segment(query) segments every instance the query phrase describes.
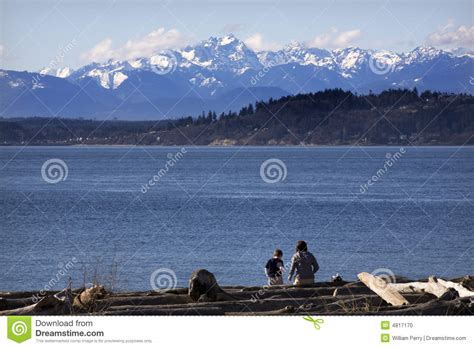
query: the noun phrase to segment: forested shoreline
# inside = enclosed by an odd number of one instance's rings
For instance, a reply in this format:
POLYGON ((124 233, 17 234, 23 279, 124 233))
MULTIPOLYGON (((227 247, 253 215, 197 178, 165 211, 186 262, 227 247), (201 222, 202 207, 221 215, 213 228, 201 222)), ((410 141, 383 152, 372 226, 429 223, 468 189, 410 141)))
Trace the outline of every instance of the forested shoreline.
POLYGON ((197 117, 187 117, 171 120, 139 121, 123 121, 113 120, 113 114, 106 120, 51 118, 0 118, 0 145, 7 145, 209 145, 409 145, 453 145, 474 144, 474 121, 474 97, 467 94, 451 94, 426 91, 420 94, 415 90, 389 90, 378 94, 358 95, 339 89, 333 89, 320 92, 283 97, 276 100, 263 101, 243 107, 240 111, 217 114, 213 111, 203 112, 197 117))

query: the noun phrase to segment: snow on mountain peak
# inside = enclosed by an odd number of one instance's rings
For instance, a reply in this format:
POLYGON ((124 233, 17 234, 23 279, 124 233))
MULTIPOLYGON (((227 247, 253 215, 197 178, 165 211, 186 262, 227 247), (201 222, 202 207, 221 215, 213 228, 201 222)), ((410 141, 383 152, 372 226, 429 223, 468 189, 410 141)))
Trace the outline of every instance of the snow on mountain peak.
POLYGON ((249 49, 243 42, 236 38, 232 33, 222 38, 212 37, 196 45, 187 47, 182 50, 176 52, 181 59, 180 67, 188 68, 195 66, 207 69, 213 71, 221 70, 230 71, 237 74, 252 68, 257 69, 261 67, 255 52, 249 49))
POLYGON ((353 47, 348 47, 343 49, 336 49, 332 51, 333 56, 335 61, 346 74, 346 75, 350 73, 348 71, 355 70, 361 65, 367 61, 368 61, 368 57, 369 53, 368 50, 364 50, 359 48, 353 47))
POLYGON ((46 67, 42 69, 38 72, 42 75, 48 75, 61 78, 66 78, 70 76, 72 74, 73 70, 67 67, 61 68, 54 68, 46 67))
POLYGON ((295 51, 302 50, 306 48, 303 44, 295 40, 293 40, 287 45, 283 48, 283 50, 288 51, 295 51))
POLYGON ((229 34, 221 39, 219 43, 222 46, 228 45, 229 44, 236 40, 237 40, 233 34, 229 34))
POLYGON ((372 53, 372 56, 376 61, 386 65, 395 66, 402 61, 402 57, 400 55, 390 51, 384 50, 380 50, 372 53))
POLYGON ((398 71, 414 64, 428 62, 442 55, 453 57, 461 56, 468 60, 473 56, 461 51, 457 54, 447 52, 431 47, 418 47, 410 52, 401 54, 386 50, 374 50, 351 47, 330 50, 308 47, 303 43, 293 41, 280 50, 256 52, 246 46, 244 42, 240 40, 232 34, 221 37, 212 37, 197 44, 188 46, 182 49, 170 50, 163 53, 157 53, 150 57, 139 58, 127 61, 111 60, 105 63, 91 63, 74 72, 70 69, 42 69, 50 75, 67 78, 72 81, 86 77, 94 78, 101 87, 109 89, 117 88, 128 79, 131 73, 151 72, 158 74, 168 73, 171 61, 173 65, 171 70, 177 69, 177 73, 187 81, 212 93, 219 89, 227 87, 232 83, 229 77, 236 78, 243 76, 249 71, 259 71, 281 65, 288 64, 304 66, 312 66, 329 70, 345 79, 354 78, 364 78, 364 74, 371 68, 370 64, 379 66, 390 67, 389 72, 398 71))
POLYGON ((438 56, 443 53, 443 51, 431 46, 419 46, 407 54, 407 56, 411 56, 417 58, 417 59, 421 58, 428 59, 432 59, 438 56))
POLYGON ((117 72, 117 73, 113 75, 113 77, 112 88, 114 89, 121 85, 121 84, 129 77, 121 72, 117 72))
POLYGON ((420 61, 424 61, 431 60, 440 56, 444 51, 441 50, 431 46, 419 46, 407 54, 406 55, 406 61, 408 64, 415 63, 420 61))
POLYGON ((430 55, 437 55, 443 51, 432 46, 418 46, 420 47, 417 47, 411 52, 415 52, 419 54, 430 55))

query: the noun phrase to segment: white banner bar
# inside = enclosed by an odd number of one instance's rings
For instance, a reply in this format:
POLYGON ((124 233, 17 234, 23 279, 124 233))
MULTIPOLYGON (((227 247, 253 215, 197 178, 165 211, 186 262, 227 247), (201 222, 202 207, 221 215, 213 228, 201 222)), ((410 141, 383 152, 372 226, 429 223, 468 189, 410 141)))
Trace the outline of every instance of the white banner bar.
POLYGON ((281 317, 223 317, 189 316, 185 317, 171 316, 131 316, 111 317, 89 316, 39 316, 37 317, 0 317, 0 347, 18 347, 18 342, 23 347, 57 347, 76 346, 99 347, 131 344, 152 347, 218 347, 235 348, 265 346, 300 347, 306 343, 314 347, 318 344, 328 344, 335 347, 353 347, 378 347, 428 345, 432 346, 455 347, 474 346, 473 317, 435 316, 416 317, 410 316, 386 317, 348 316, 300 317, 291 316, 281 317))

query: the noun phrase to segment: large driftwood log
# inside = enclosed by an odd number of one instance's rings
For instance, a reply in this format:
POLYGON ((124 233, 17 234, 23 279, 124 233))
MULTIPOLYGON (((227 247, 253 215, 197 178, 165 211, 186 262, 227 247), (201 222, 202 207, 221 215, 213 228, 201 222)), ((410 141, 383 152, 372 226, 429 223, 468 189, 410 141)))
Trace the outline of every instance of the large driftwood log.
POLYGON ((459 295, 459 297, 469 297, 474 296, 474 292, 467 289, 461 285, 451 281, 447 281, 433 277, 429 277, 428 282, 421 282, 399 283, 390 284, 390 286, 396 290, 401 293, 429 293, 434 295, 439 298, 440 298, 451 291, 448 289, 454 289, 459 295))
POLYGON ((315 283, 313 287, 280 287, 276 286, 268 287, 253 287, 248 289, 248 290, 236 292, 228 292, 233 296, 237 298, 245 298, 246 296, 258 294, 258 298, 266 298, 271 296, 296 297, 330 296, 334 295, 335 290, 337 289, 337 295, 354 295, 369 294, 370 290, 362 282, 354 282, 353 284, 336 287, 331 284, 323 287, 316 283, 315 283))
POLYGON ((474 309, 474 296, 469 296, 472 292, 472 276, 449 281, 433 279, 417 281, 396 278, 405 283, 392 284, 377 280, 367 283, 382 286, 382 294, 386 295, 388 289, 396 293, 399 288, 407 304, 396 306, 389 304, 387 300, 361 281, 354 281, 340 286, 327 282, 316 283, 305 287, 296 287, 288 285, 270 287, 266 286, 256 286, 248 287, 238 286, 220 287, 212 273, 200 269, 192 274, 189 288, 181 288, 162 293, 146 291, 136 292, 108 293, 98 286, 88 289, 79 289, 73 293, 79 295, 75 299, 74 309, 71 310, 71 292, 69 288, 60 293, 44 297, 38 304, 33 292, 9 293, 0 293, 0 315, 29 315, 90 313, 105 315, 305 315, 309 314, 342 315, 362 315, 445 314, 452 315, 467 314, 474 309))
POLYGON ((34 304, 19 308, 12 309, 3 311, 0 312, 0 316, 3 315, 64 315, 71 314, 70 306, 67 300, 59 298, 53 295, 47 295, 41 299, 41 300, 34 304))
MULTIPOLYGON (((293 298, 290 296, 278 299, 270 298, 254 301, 248 300, 210 302, 194 302, 183 304, 182 303, 154 305, 150 304, 146 305, 137 303, 131 303, 120 305, 112 305, 100 313, 110 314, 115 313, 118 315, 126 314, 129 310, 133 313, 150 313, 154 310, 160 310, 164 313, 168 310, 170 315, 177 314, 184 312, 200 312, 208 308, 216 308, 216 305, 224 314, 235 313, 242 313, 242 315, 271 315, 275 313, 279 313, 285 308, 292 307, 297 311, 303 313, 309 310, 330 314, 337 312, 351 314, 357 312, 365 312, 369 310, 375 310, 389 306, 382 298, 375 294, 354 297, 349 295, 335 298, 332 296, 305 298, 293 298)), ((429 294, 421 295, 416 294, 414 295, 409 295, 408 300, 412 300, 421 303, 431 300, 435 297, 429 294)))
POLYGON ((443 285, 434 279, 436 278, 430 277, 428 282, 421 282, 399 283, 394 283, 390 284, 391 287, 401 293, 429 293, 439 298, 448 291, 448 288, 443 285))
POLYGON ((223 290, 218 284, 214 275, 210 272, 204 269, 200 269, 193 272, 190 278, 189 282, 189 286, 188 295, 195 301, 204 302, 225 301, 229 300, 233 300, 234 298, 223 290))
POLYGON ((399 292, 391 287, 386 281, 381 278, 366 272, 358 273, 358 278, 368 287, 388 303, 392 304, 394 306, 400 306, 409 303, 399 292))
POLYGON ((226 313, 219 307, 192 308, 180 308, 172 309, 157 307, 153 307, 151 308, 131 308, 115 310, 111 310, 101 312, 101 315, 110 315, 114 316, 121 315, 177 315, 181 316, 186 315, 186 316, 203 315, 225 315, 226 313))
POLYGON ((447 281, 442 279, 437 279, 437 282, 447 288, 452 288, 456 290, 461 298, 464 297, 473 297, 474 295, 474 291, 471 291, 460 284, 451 281, 447 281))
POLYGON ((152 305, 157 306, 173 304, 185 304, 194 302, 188 295, 183 295, 164 294, 157 296, 112 296, 101 299, 96 300, 96 304, 100 307, 120 306, 131 305, 139 306, 148 305, 152 305))
POLYGON ((32 305, 38 302, 39 301, 34 302, 36 301, 31 297, 27 298, 0 298, 0 311, 14 309, 18 308, 32 305))
POLYGON ((474 308, 474 298, 464 297, 449 301, 437 299, 421 304, 408 306, 399 308, 392 307, 385 310, 373 313, 369 312, 364 314, 371 315, 372 314, 383 315, 472 315, 474 308))
MULTIPOLYGON (((281 309, 263 312, 256 312, 252 314, 259 315, 280 316, 283 315, 292 314, 296 312, 296 310, 294 306, 288 305, 281 309)), ((233 316, 245 315, 249 315, 249 313, 243 312, 231 312, 226 314, 233 316)))

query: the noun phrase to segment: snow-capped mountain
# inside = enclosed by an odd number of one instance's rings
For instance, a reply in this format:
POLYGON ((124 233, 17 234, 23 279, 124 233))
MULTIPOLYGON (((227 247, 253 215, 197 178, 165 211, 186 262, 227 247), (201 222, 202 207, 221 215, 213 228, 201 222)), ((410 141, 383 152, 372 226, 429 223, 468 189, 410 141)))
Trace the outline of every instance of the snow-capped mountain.
MULTIPOLYGON (((473 57, 468 51, 461 49, 450 52, 430 47, 419 47, 408 53, 399 53, 383 50, 373 50, 350 47, 332 50, 305 47, 302 43, 293 42, 278 51, 255 52, 232 34, 222 37, 212 37, 195 45, 180 49, 157 52, 152 56, 129 60, 111 60, 100 63, 95 62, 74 70, 67 68, 54 69, 44 68, 36 75, 43 77, 46 73, 50 79, 40 78, 33 85, 19 78, 11 79, 15 72, 2 71, 0 82, 2 92, 2 105, 8 105, 8 98, 21 88, 41 89, 43 94, 58 95, 55 89, 62 84, 68 84, 93 98, 96 105, 103 105, 95 112, 95 117, 103 117, 103 113, 113 108, 115 116, 124 118, 171 117, 199 113, 203 110, 214 109, 219 112, 239 108, 246 103, 253 102, 261 98, 278 97, 285 94, 305 93, 335 87, 352 90, 359 93, 376 92, 390 88, 412 88, 416 86, 419 91, 429 89, 441 91, 473 93, 469 79, 474 73, 473 57), (50 82, 58 77, 62 82, 50 82)), ((20 115, 12 100, 14 105, 3 111, 3 115, 20 115)), ((39 114, 34 110, 26 111, 21 107, 22 115, 39 114)), ((90 114, 82 115, 65 114, 65 116, 91 116, 90 114)), ((27 73, 29 79, 33 79, 35 73, 27 73)))
POLYGON ((212 37, 198 45, 194 46, 189 46, 182 50, 174 51, 175 55, 179 57, 178 68, 184 69, 196 66, 212 71, 227 71, 239 75, 250 69, 257 69, 261 67, 259 60, 255 52, 250 49, 241 41, 231 34, 222 38, 212 37))
POLYGON ((303 65, 325 66, 330 67, 333 63, 330 51, 316 48, 308 48, 297 42, 293 42, 281 49, 275 52, 267 51, 257 53, 260 63, 264 66, 273 66, 292 63, 303 65))
MULTIPOLYGON (((105 63, 93 63, 85 66, 70 75, 69 80, 76 81, 89 77, 105 89, 116 89, 131 76, 141 72, 150 72, 160 75, 169 75, 177 82, 189 83, 209 97, 231 88, 249 85, 247 75, 275 69, 282 75, 297 75, 298 70, 295 66, 308 67, 317 71, 326 69, 336 74, 337 81, 329 81, 330 86, 347 87, 351 85, 353 89, 361 88, 361 92, 368 91, 364 86, 375 80, 385 80, 391 82, 381 89, 396 86, 397 82, 396 73, 411 66, 423 65, 444 57, 454 64, 464 64, 472 68, 472 61, 468 55, 459 56, 453 53, 429 47, 419 47, 410 52, 401 54, 384 50, 379 51, 350 47, 330 51, 316 48, 309 48, 302 44, 294 42, 277 51, 254 52, 232 34, 221 38, 213 37, 198 44, 178 50, 159 52, 155 55, 129 61, 112 60, 105 63)), ((270 81, 265 81, 266 86, 273 86, 292 91, 292 86, 273 85, 270 81)), ((418 82, 424 71, 420 71, 421 76, 413 76, 412 83, 418 82)), ((302 78, 298 76, 290 76, 296 82, 302 78)), ((444 90, 443 86, 433 86, 432 88, 444 90)), ((403 79, 403 86, 410 82, 403 79)), ((263 85, 257 81, 257 85, 263 85)))

